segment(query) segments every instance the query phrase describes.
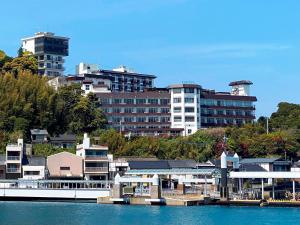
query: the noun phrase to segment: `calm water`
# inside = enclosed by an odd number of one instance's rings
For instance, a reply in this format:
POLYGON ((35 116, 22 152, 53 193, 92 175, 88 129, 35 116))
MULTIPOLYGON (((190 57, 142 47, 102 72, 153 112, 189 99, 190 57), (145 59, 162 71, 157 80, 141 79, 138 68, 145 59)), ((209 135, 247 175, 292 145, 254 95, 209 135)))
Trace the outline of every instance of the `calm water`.
POLYGON ((210 206, 186 207, 170 207, 148 206, 129 206, 88 204, 84 203, 51 203, 29 202, 0 202, 0 225, 6 224, 13 225, 17 224, 28 225, 45 225, 50 224, 61 225, 68 224, 77 225, 86 224, 90 225, 95 224, 168 224, 168 225, 177 224, 230 225, 236 224, 249 225, 300 225, 300 208, 269 208, 247 207, 232 207, 210 206))

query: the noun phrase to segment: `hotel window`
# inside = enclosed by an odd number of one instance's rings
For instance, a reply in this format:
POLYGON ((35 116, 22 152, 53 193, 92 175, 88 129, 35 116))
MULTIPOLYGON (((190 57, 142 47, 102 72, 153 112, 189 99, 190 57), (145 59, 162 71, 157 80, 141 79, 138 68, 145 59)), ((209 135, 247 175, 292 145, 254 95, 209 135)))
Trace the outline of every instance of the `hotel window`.
POLYGON ((217 124, 224 124, 224 119, 220 118, 217 118, 217 124))
POLYGON ((148 117, 148 122, 158 122, 158 117, 148 117))
POLYGON ((181 111, 181 107, 174 107, 173 110, 174 113, 180 113, 181 111))
POLYGON ((170 118, 168 117, 161 117, 160 121, 161 123, 165 123, 170 121, 170 118))
POLYGON ((180 116, 174 116, 174 122, 181 122, 182 121, 182 117, 180 116))
POLYGON ((159 108, 149 108, 149 113, 157 113, 158 109, 159 108))
POLYGON ((145 108, 137 108, 136 112, 137 110, 137 113, 145 113, 146 109, 145 111, 145 108))
POLYGON ((222 110, 217 110, 217 115, 224 115, 224 111, 222 110))
POLYGON ((207 122, 211 124, 214 124, 215 123, 215 119, 213 118, 207 118, 207 122))
POLYGON ((168 105, 170 102, 170 100, 168 99, 160 99, 160 104, 163 105, 168 105))
POLYGON ((173 103, 181 103, 181 98, 173 98, 173 103))
POLYGON ((148 99, 148 103, 151 104, 158 104, 158 99, 148 99))
POLYGON ((237 116, 243 116, 244 114, 242 110, 237 110, 236 113, 237 116))
POLYGON ((124 122, 133 122, 133 119, 135 118, 131 117, 124 117, 124 122))
POLYGON ((85 90, 90 90, 90 85, 85 85, 85 90))
POLYGON ((194 88, 185 88, 184 91, 184 93, 194 93, 194 88))
POLYGON ((146 118, 144 117, 137 117, 136 120, 138 122, 146 122, 146 118))
POLYGON ((181 88, 174 88, 173 91, 173 93, 181 93, 181 88))
POLYGON ((233 110, 226 110, 226 115, 234 115, 233 110))
POLYGON ((136 99, 136 104, 146 104, 146 99, 136 99))
POLYGON ((185 103, 194 103, 194 98, 185 98, 185 103))
POLYGON ((112 121, 116 123, 119 123, 121 121, 121 117, 112 117, 112 121))
POLYGON ((102 98, 104 99, 100 99, 100 102, 103 104, 110 104, 110 99, 106 98, 102 98))
POLYGON ((52 67, 51 63, 47 63, 47 68, 51 68, 52 67))
POLYGON ((124 99, 124 103, 127 104, 134 104, 134 99, 124 99))
POLYGON ((122 99, 113 99, 113 103, 115 104, 119 104, 122 103, 122 99))
POLYGON ((121 113, 121 108, 113 108, 113 113, 121 113))
POLYGON ((252 111, 245 111, 245 116, 252 116, 252 111))
POLYGON ((169 113, 169 108, 161 108, 161 113, 169 113))
POLYGON ((194 122, 195 120, 194 116, 185 116, 185 122, 194 122))
POLYGON ((124 108, 124 112, 127 113, 132 113, 133 112, 133 108, 124 108))
POLYGON ((188 113, 193 113, 195 111, 194 108, 195 107, 185 107, 185 112, 188 113))

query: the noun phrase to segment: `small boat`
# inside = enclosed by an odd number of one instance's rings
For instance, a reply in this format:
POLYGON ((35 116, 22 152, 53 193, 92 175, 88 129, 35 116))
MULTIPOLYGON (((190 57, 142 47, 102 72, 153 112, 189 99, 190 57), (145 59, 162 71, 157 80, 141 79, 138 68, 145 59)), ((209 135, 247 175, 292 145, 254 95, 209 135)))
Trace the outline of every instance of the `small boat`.
POLYGON ((269 202, 266 200, 264 199, 260 201, 260 207, 264 207, 269 205, 269 202))

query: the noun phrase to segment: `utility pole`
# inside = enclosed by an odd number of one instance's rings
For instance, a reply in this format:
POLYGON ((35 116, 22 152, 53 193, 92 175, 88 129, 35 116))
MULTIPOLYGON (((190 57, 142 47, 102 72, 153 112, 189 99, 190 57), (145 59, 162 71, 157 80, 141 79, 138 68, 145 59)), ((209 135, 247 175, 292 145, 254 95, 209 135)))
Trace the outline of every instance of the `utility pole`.
POLYGON ((267 126, 266 130, 267 128, 267 134, 269 134, 269 119, 270 118, 266 117, 266 122, 267 126))

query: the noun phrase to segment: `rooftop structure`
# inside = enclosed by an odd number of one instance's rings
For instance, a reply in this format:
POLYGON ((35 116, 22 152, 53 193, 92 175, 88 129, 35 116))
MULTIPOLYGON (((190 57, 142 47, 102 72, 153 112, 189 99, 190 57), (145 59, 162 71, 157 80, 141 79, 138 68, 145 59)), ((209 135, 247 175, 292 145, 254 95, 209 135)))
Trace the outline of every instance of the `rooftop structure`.
POLYGON ((38 63, 38 74, 41 75, 54 76, 58 76, 63 75, 64 67, 63 68, 64 62, 64 57, 69 55, 69 38, 65 37, 57 36, 53 33, 49 32, 37 32, 33 37, 23 38, 22 41, 22 47, 23 51, 28 51, 32 53, 37 57, 38 63))

